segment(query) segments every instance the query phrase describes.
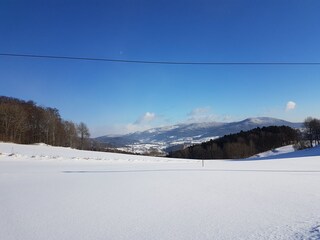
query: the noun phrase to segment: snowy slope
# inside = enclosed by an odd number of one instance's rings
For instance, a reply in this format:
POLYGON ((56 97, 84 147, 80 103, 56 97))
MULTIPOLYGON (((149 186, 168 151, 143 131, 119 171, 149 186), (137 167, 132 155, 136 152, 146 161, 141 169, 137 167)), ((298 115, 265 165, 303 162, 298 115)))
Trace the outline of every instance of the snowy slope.
POLYGON ((286 153, 292 154, 291 158, 274 159, 270 161, 251 160, 247 161, 205 161, 205 167, 201 167, 201 161, 161 158, 81 151, 57 147, 0 143, 0 240, 41 239, 57 240, 72 239, 86 240, 97 239, 162 239, 283 239, 320 239, 320 187, 320 152, 319 148, 298 152, 286 153))
POLYGON ((313 148, 309 148, 302 150, 298 151, 294 151, 292 144, 287 146, 281 147, 274 150, 273 150, 258 154, 252 157, 251 157, 247 159, 254 160, 274 160, 292 158, 299 158, 315 156, 320 156, 320 146, 317 146, 313 148))
POLYGON ((254 158, 255 159, 264 158, 268 158, 280 155, 280 154, 284 154, 294 152, 295 150, 293 146, 294 145, 287 145, 289 146, 285 146, 281 147, 271 150, 257 154, 251 157, 250 158, 250 159, 254 158))

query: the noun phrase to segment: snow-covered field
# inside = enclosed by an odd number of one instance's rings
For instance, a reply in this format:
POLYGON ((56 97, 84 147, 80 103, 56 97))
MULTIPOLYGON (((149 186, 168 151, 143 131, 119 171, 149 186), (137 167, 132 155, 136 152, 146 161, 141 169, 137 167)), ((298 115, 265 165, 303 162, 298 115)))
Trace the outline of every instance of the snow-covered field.
POLYGON ((251 239, 320 239, 320 147, 299 152, 292 152, 238 161, 205 161, 205 167, 200 166, 202 161, 159 158, 84 151, 41 145, 20 145, 0 142, 0 240, 41 240, 46 239, 53 240, 75 239, 79 240, 134 239, 251 239))

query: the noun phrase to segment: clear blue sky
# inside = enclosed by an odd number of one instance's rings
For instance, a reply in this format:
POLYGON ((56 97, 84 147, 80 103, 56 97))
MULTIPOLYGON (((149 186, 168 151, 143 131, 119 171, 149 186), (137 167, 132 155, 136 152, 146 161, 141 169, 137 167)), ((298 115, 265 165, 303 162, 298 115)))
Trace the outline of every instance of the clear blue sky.
MULTIPOLYGON (((320 1, 316 0, 263 0, 179 1, 146 0, 142 1, 82 1, 63 0, 48 1, 0 0, 0 52, 47 55, 64 55, 80 57, 112 58, 134 60, 169 61, 277 62, 320 62, 320 1)), ((320 66, 196 66, 156 65, 17 58, 0 56, 0 94, 34 101, 41 105, 58 108, 64 119, 87 123, 93 136, 121 133, 183 122, 202 121, 226 121, 241 120, 247 117, 263 116, 276 117, 291 121, 302 121, 306 116, 320 117, 320 66)))

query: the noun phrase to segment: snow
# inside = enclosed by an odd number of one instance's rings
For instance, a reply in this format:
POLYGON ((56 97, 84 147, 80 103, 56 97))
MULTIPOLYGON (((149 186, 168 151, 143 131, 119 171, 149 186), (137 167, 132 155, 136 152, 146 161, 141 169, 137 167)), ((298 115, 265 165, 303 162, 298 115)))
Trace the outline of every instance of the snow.
POLYGON ((276 156, 282 154, 290 153, 295 151, 293 145, 289 145, 281 147, 280 147, 272 150, 261 153, 258 154, 250 158, 264 158, 268 157, 270 158, 272 156, 276 156))
POLYGON ((307 157, 314 156, 320 156, 320 145, 316 147, 312 148, 308 148, 303 150, 298 151, 294 151, 294 149, 292 145, 288 145, 288 146, 281 147, 273 150, 258 154, 252 157, 251 157, 247 159, 254 160, 269 160, 273 159, 277 160, 278 159, 297 158, 307 157))
POLYGON ((52 240, 75 239, 83 240, 100 239, 219 239, 320 239, 320 155, 320 148, 309 149, 304 151, 283 153, 279 159, 275 156, 239 161, 205 160, 205 166, 201 168, 201 161, 147 157, 141 156, 84 151, 43 145, 20 145, 9 143, 0 143, 0 240, 32 239, 37 240, 47 239, 52 240))

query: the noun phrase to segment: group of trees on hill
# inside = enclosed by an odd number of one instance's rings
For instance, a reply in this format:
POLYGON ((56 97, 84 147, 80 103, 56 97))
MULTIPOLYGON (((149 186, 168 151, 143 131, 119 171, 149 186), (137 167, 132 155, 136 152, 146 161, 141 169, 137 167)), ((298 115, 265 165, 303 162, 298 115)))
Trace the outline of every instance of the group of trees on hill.
POLYGON ((181 150, 169 153, 169 157, 181 158, 204 159, 231 159, 246 158, 265 151, 287 145, 296 143, 299 139, 299 131, 286 126, 271 126, 269 127, 256 128, 248 131, 241 131, 240 133, 227 135, 223 137, 200 144, 189 147, 181 150))
POLYGON ((60 115, 58 109, 54 108, 38 106, 34 101, 25 101, 10 97, 0 96, 0 141, 7 141, 26 144, 37 143, 45 143, 50 145, 70 147, 83 149, 88 147, 88 139, 90 135, 88 128, 84 123, 76 124, 74 122, 63 120, 60 115))
POLYGON ((306 118, 304 122, 305 132, 305 139, 307 139, 309 143, 309 147, 313 147, 314 145, 318 145, 320 142, 320 120, 315 118, 309 117, 307 118, 306 118))

